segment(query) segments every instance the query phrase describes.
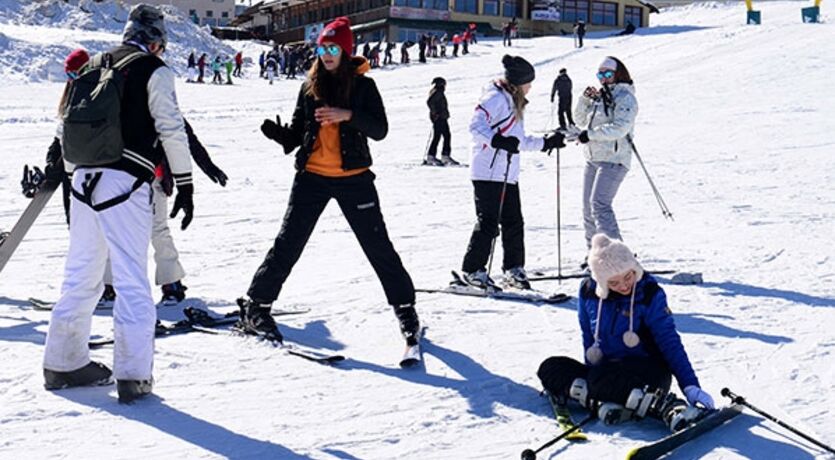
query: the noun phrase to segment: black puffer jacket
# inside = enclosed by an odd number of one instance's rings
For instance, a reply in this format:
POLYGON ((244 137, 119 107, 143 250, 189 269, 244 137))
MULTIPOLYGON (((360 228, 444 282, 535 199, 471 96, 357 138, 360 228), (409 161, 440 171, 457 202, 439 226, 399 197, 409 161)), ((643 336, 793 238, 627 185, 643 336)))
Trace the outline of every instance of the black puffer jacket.
MULTIPOLYGON (((342 169, 347 171, 371 166, 372 162, 367 139, 382 140, 387 135, 388 129, 387 119, 381 96, 374 81, 363 74, 370 68, 365 58, 353 58, 352 63, 357 70, 349 108, 352 112, 351 120, 339 124, 342 169)), ((325 105, 305 93, 306 83, 300 90, 290 126, 290 132, 284 144, 285 152, 289 153, 297 148, 295 165, 298 171, 303 171, 316 142, 320 125, 315 119, 315 109, 325 105)))
POLYGON ((434 88, 430 91, 430 95, 427 101, 427 104, 430 110, 430 117, 431 121, 444 120, 448 119, 450 116, 447 101, 443 89, 434 88))

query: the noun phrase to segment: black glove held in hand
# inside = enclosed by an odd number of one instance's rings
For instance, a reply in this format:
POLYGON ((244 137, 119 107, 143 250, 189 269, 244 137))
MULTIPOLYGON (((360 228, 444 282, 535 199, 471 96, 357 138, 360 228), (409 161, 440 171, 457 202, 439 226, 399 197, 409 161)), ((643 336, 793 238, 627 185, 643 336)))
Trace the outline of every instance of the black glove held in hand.
POLYGON ((519 146, 520 140, 514 136, 505 137, 499 133, 496 133, 491 140, 491 146, 494 148, 503 150, 509 153, 519 153, 519 146))
POLYGON ((556 132, 550 135, 549 135, 544 138, 544 145, 542 151, 547 152, 555 148, 559 149, 565 147, 564 139, 565 137, 563 133, 559 132, 556 132))
POLYGON ((588 132, 584 129, 578 136, 578 138, 577 138, 580 143, 585 144, 589 142, 588 132))
POLYGON ((261 126, 261 131, 267 138, 271 139, 280 144, 283 145, 286 137, 285 135, 287 128, 282 126, 281 123, 280 116, 277 115, 275 122, 266 118, 261 126))
POLYGON ((189 226, 193 218, 194 207, 193 200, 193 193, 194 189, 192 184, 177 186, 177 193, 172 211, 169 217, 171 218, 175 218, 180 210, 184 210, 184 216, 181 225, 181 229, 184 230, 189 226))
POLYGON ((214 183, 218 183, 224 188, 228 179, 227 175, 219 168, 215 164, 211 164, 206 166, 204 172, 214 183))

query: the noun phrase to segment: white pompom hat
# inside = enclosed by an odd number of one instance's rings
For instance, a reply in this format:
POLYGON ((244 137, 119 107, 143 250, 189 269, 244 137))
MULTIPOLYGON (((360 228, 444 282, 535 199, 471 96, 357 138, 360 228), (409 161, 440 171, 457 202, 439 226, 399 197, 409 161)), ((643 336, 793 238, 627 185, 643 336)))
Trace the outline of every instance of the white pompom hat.
POLYGON ((588 265, 591 272, 591 277, 597 282, 596 293, 602 300, 609 295, 608 282, 610 278, 624 273, 631 269, 636 271, 636 280, 640 280, 643 276, 644 272, 631 250, 622 242, 616 239, 611 239, 603 233, 598 233, 592 238, 591 247, 588 257, 588 265))

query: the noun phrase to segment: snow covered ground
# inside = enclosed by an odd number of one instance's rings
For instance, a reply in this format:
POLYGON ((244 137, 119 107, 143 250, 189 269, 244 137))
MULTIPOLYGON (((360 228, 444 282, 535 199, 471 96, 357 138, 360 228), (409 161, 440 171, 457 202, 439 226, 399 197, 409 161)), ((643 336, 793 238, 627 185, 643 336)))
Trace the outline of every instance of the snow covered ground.
MULTIPOLYGON (((475 219, 467 170, 418 167, 429 129, 425 99, 433 76, 447 78, 455 158, 468 159, 466 124, 482 87, 500 72, 500 56, 510 50, 536 63, 537 74, 526 119, 529 131, 542 131, 549 121, 549 89, 558 69, 566 66, 578 92, 593 81, 598 62, 608 53, 622 59, 634 75, 640 107, 635 143, 677 220, 665 222, 636 162, 615 202, 626 240, 648 268, 704 272, 705 284, 694 286, 665 285, 683 340, 703 385, 717 400, 726 385, 758 406, 830 443, 835 443, 835 250, 831 244, 835 214, 835 119, 828 112, 835 100, 829 87, 835 68, 835 24, 800 24, 800 2, 762 2, 763 26, 745 26, 742 5, 706 4, 669 10, 653 17, 654 26, 627 37, 590 36, 584 49, 575 51, 570 36, 520 40, 508 51, 495 41, 481 41, 467 58, 372 72, 384 97, 391 127, 387 139, 371 145, 384 214, 393 240, 418 287, 440 287, 460 264, 475 219)), ((267 346, 233 337, 190 334, 157 340, 155 397, 130 407, 117 405, 114 387, 49 393, 42 389, 41 360, 49 314, 28 309, 26 297, 58 298, 67 239, 60 201, 54 198, 0 277, 0 458, 120 458, 509 459, 558 433, 534 372, 541 361, 551 355, 583 356, 574 305, 540 306, 419 293, 420 319, 429 326, 425 370, 402 370, 396 365, 403 345, 396 324, 372 270, 335 204, 327 209, 276 308, 311 307, 312 312, 280 321, 288 339, 346 354, 348 362, 329 368, 283 355, 267 346)), ((236 296, 242 295, 279 228, 293 174, 292 161, 258 131, 262 118, 289 117, 300 82, 245 80, 234 86, 180 85, 177 92, 185 115, 231 181, 224 189, 196 174, 196 219, 186 233, 174 228, 193 304, 230 312, 236 296)), ((7 68, 0 94, 0 226, 9 230, 28 202, 18 193, 21 165, 42 162, 54 132, 54 112, 63 84, 19 76, 7 68)), ((678 451, 675 458, 813 459, 825 455, 773 425, 749 414, 678 451)), ((522 190, 529 269, 556 269, 555 158, 531 151, 523 155, 522 190)), ((665 429, 649 421, 612 427, 591 425, 588 445, 561 445, 539 458, 621 458, 631 446, 660 437, 665 429)), ((563 267, 573 270, 584 255, 580 206, 582 155, 578 146, 562 151, 563 267)), ((0 50, 10 38, 34 50, 46 50, 37 37, 48 33, 65 41, 113 40, 113 33, 16 24, 0 21, 0 50)), ((93 334, 110 336, 109 313, 96 313, 93 334)), ((578 281, 539 285, 542 289, 575 293, 578 281)), ((177 307, 158 312, 167 321, 182 318, 177 307)), ((93 351, 94 359, 111 362, 110 349, 93 351)), ((21 56, 21 69, 35 68, 34 55, 21 56)))

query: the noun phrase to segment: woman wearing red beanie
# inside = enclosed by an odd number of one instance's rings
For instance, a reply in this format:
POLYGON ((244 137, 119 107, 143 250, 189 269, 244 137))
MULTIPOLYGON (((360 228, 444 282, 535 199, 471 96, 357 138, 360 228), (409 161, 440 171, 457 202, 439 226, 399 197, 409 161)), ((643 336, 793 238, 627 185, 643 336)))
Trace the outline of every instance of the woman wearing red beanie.
POLYGON ((408 345, 417 345, 420 323, 414 307, 414 286, 387 234, 374 181, 375 176, 369 169, 372 163, 367 138, 379 141, 387 135, 388 126, 383 102, 373 80, 364 75, 370 68, 365 58, 351 56, 353 37, 348 19, 341 16, 326 26, 317 40, 316 60, 300 90, 291 123, 283 126, 280 119, 264 121, 261 128, 264 135, 283 146, 285 153, 295 152, 297 170, 283 223, 272 248, 256 272, 248 292, 248 299, 239 299, 242 313, 239 327, 247 332, 281 342, 282 337, 270 313, 270 309, 308 240, 319 217, 331 198, 336 200, 382 284, 389 304, 393 307, 408 345))

